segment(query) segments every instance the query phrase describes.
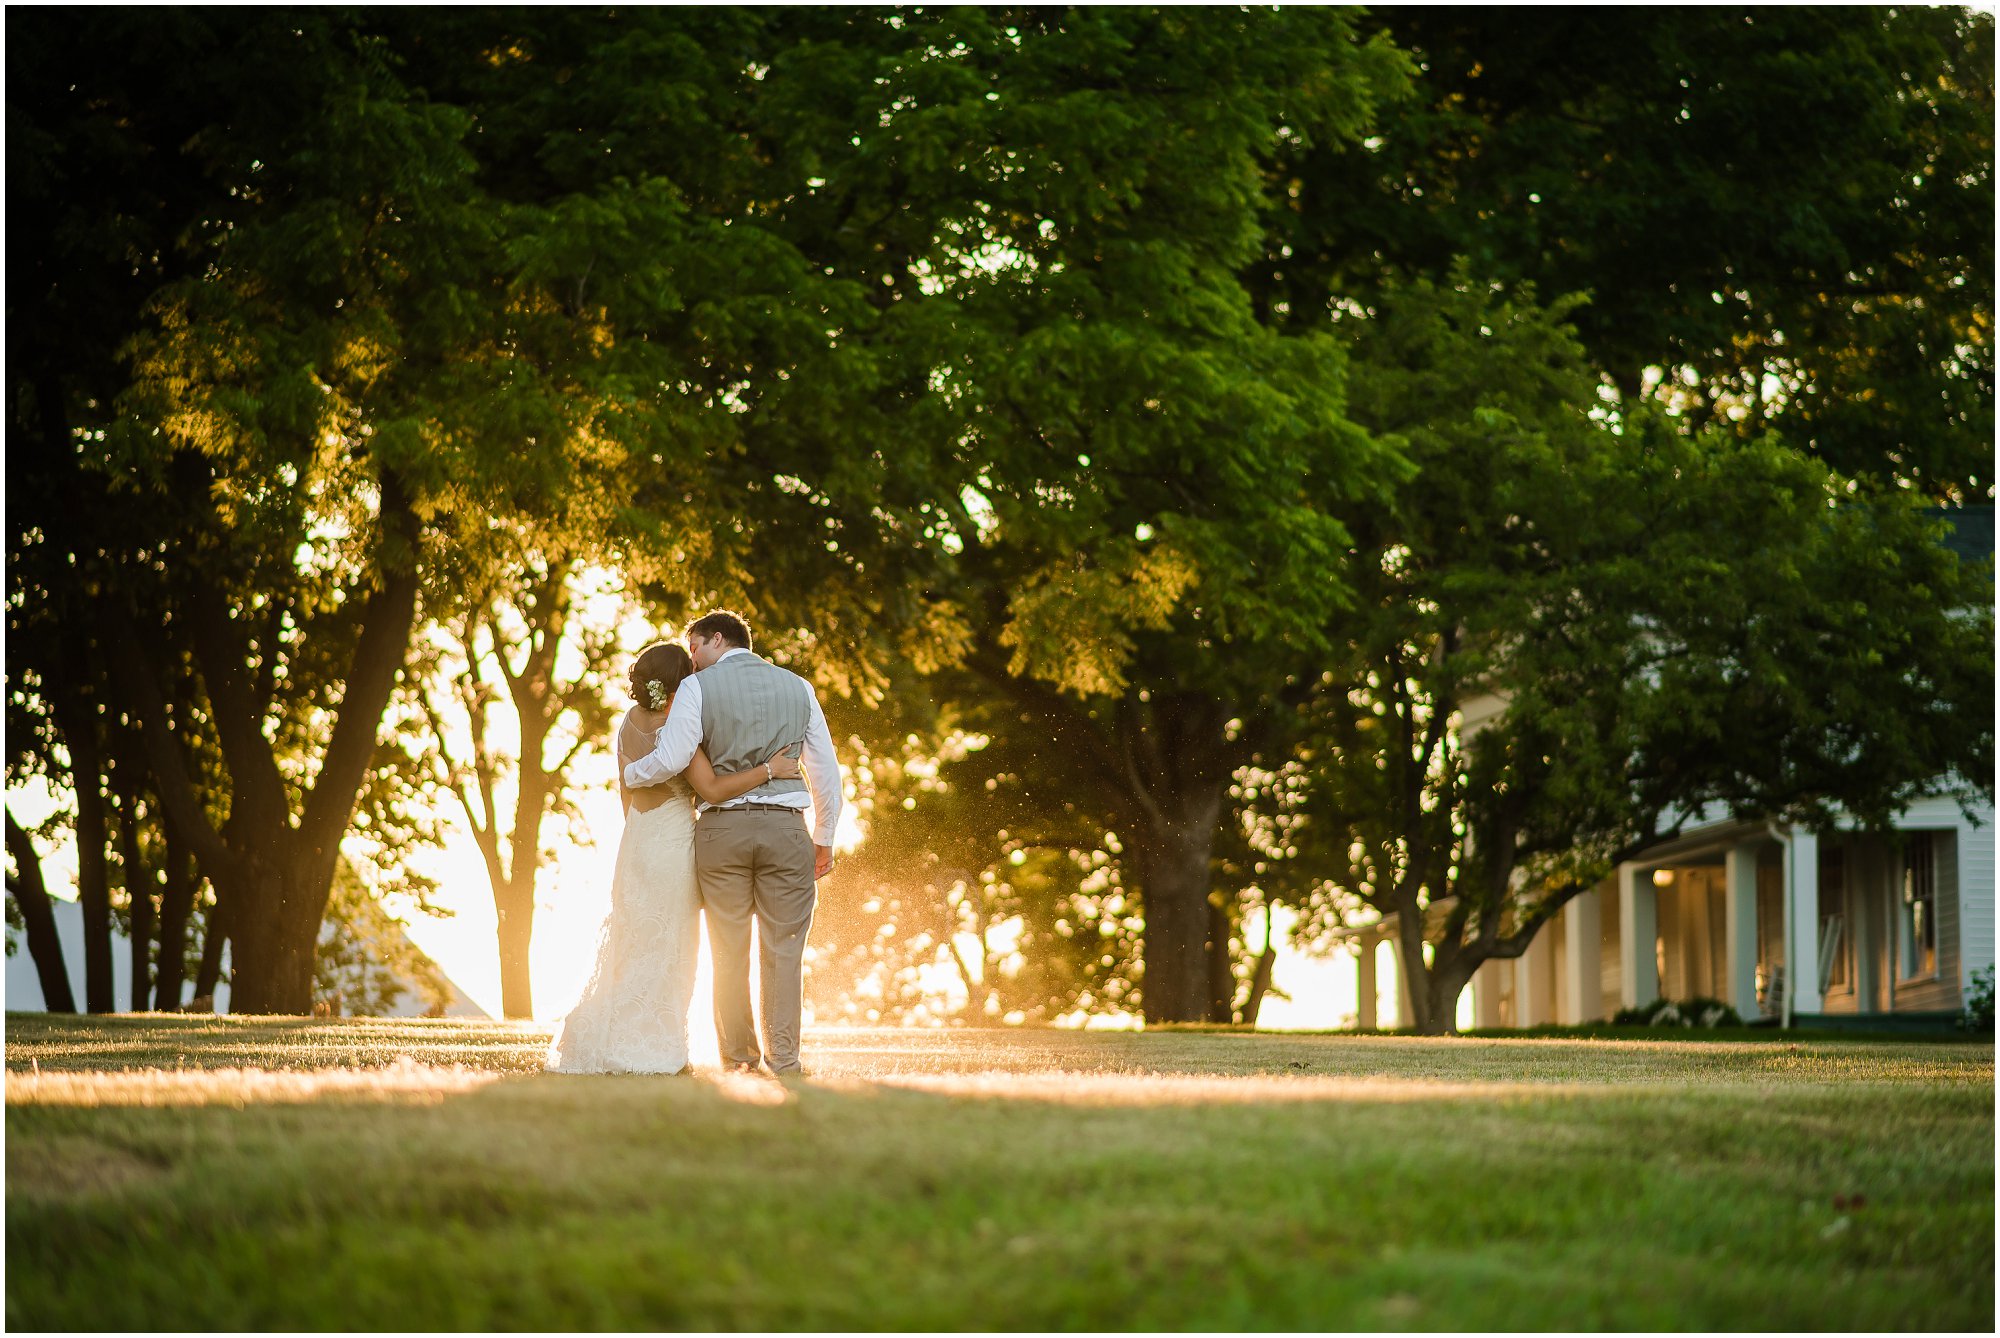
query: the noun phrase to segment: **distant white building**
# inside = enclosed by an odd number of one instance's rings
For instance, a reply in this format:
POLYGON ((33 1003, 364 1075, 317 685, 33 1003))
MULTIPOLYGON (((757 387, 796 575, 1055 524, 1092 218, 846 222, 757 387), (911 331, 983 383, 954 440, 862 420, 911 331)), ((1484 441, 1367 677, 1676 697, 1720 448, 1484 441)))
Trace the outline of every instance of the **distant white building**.
POLYGON ((1475 1027, 1509 1027, 1604 1020, 1622 1007, 1703 995, 1730 1003, 1747 1022, 1763 1017, 1809 1022, 1841 1015, 1949 1015, 1961 1009, 1972 974, 1994 965, 1994 812, 1987 804, 1969 821, 1955 803, 1923 802, 1897 817, 1902 849, 1886 836, 1839 829, 1822 834, 1725 819, 1692 826, 1566 905, 1517 960, 1484 964, 1473 982, 1475 1027))

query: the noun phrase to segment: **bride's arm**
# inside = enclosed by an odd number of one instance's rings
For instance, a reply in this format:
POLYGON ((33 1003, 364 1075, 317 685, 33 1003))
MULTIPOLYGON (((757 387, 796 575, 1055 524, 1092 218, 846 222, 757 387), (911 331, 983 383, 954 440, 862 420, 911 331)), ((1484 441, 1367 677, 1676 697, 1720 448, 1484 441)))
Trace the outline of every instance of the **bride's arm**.
POLYGON ((697 747, 683 775, 703 802, 717 804, 742 796, 771 779, 790 779, 800 775, 798 761, 781 751, 764 764, 760 764, 725 777, 716 775, 703 749, 697 747))

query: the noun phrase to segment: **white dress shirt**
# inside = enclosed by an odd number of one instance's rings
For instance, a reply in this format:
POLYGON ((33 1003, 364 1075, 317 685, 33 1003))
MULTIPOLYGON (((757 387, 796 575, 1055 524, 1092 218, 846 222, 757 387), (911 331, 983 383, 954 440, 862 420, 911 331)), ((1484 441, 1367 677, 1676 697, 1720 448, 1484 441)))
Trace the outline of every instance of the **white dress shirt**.
MULTIPOLYGON (((808 717, 800 768, 811 795, 796 793, 762 796, 743 795, 719 806, 727 808, 751 802, 813 810, 814 844, 831 848, 842 808, 842 787, 830 733, 816 694, 807 682, 808 717)), ((685 771, 702 740, 702 696, 699 673, 684 678, 676 690, 667 719, 657 732, 655 750, 624 767, 625 785, 635 789, 660 782, 685 771)), ((737 646, 726 651, 717 661, 751 653, 737 646)), ((702 802, 700 812, 717 806, 702 802)))

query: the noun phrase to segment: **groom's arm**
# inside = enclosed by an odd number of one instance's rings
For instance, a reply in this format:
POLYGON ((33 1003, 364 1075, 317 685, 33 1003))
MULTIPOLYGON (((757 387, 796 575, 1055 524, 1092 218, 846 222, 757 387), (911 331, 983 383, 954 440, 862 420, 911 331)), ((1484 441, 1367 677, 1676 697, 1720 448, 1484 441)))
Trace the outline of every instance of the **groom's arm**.
POLYGON ((633 790, 658 783, 685 771, 700 743, 701 729, 702 695, 696 678, 690 674, 677 688, 666 722, 660 729, 654 750, 626 766, 623 771, 624 783, 633 790))
POLYGON ((814 844, 828 852, 832 847, 843 804, 842 786, 830 732, 817 696, 808 684, 809 709, 801 767, 812 796, 814 815, 814 844))

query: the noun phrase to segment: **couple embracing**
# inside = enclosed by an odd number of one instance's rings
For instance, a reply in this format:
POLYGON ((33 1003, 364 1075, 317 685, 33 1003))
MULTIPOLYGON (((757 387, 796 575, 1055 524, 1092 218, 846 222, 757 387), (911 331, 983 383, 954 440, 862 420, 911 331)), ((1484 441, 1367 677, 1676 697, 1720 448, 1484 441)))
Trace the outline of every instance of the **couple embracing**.
POLYGON ((660 642, 641 651, 630 674, 634 705, 618 726, 616 745, 626 823, 616 858, 611 913, 601 934, 591 981, 551 1042, 545 1067, 564 1073, 680 1073, 688 1067, 688 1015, 696 973, 700 915, 706 914, 714 974, 714 1011, 721 1059, 728 1069, 798 1075, 804 950, 816 903, 816 881, 832 869, 832 843, 843 800, 831 738, 818 698, 806 680, 751 653, 750 627, 738 614, 718 610, 689 625, 686 646, 660 642), (748 977, 752 917, 757 928, 762 1033, 753 1019, 748 977), (811 805, 814 831, 807 834, 804 811, 811 805))

